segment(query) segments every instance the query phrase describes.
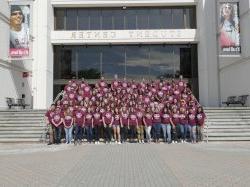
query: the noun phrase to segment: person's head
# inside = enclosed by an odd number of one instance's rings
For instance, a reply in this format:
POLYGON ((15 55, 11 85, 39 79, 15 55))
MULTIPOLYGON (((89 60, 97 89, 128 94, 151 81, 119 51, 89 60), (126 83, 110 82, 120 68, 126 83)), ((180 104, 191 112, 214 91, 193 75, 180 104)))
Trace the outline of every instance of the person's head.
POLYGON ((20 7, 21 6, 16 5, 12 5, 11 8, 10 22, 10 26, 12 30, 19 31, 21 30, 21 24, 23 23, 24 19, 23 13, 20 7))
POLYGON ((51 103, 50 110, 55 110, 56 107, 54 103, 52 105, 51 103))
POLYGON ((221 8, 221 14, 222 20, 230 20, 228 21, 232 22, 234 18, 234 9, 233 4, 229 3, 224 3, 221 8))
POLYGON ((202 113, 203 111, 202 105, 201 107, 200 105, 197 109, 198 113, 202 113))

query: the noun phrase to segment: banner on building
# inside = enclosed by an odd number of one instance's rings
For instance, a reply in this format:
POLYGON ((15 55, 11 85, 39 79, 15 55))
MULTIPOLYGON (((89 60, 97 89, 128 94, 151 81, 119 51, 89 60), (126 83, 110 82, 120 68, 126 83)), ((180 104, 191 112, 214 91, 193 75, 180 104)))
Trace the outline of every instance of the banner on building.
POLYGON ((10 43, 9 56, 13 58, 17 58, 28 57, 30 54, 30 44, 29 40, 30 32, 30 5, 19 5, 13 4, 11 5, 10 6, 10 43))
POLYGON ((225 55, 230 55, 239 54, 241 51, 240 38, 240 27, 239 10, 239 6, 238 2, 220 2, 219 13, 219 42, 220 54, 225 55))

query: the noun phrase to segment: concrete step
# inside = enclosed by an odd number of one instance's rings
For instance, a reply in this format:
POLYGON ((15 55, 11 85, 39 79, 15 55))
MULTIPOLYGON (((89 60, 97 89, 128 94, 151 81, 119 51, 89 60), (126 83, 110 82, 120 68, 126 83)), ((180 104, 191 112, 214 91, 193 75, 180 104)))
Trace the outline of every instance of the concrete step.
POLYGON ((23 131, 28 130, 26 129, 33 131, 40 131, 45 129, 45 126, 36 126, 32 127, 34 126, 30 127, 21 127, 23 126, 19 127, 21 126, 15 127, 17 126, 6 127, 6 126, 4 127, 0 126, 0 131, 10 131, 14 130, 23 131))
POLYGON ((231 132, 233 133, 229 132, 209 132, 209 135, 207 136, 212 137, 249 137, 250 139, 250 132, 231 132))
POLYGON ((0 139, 3 138, 42 138, 40 137, 44 134, 0 134, 0 139))
POLYGON ((209 124, 208 129, 246 129, 250 128, 250 125, 210 125, 209 124))
POLYGON ((0 143, 39 143, 41 142, 40 138, 10 138, 12 139, 8 138, 0 138, 0 143))
POLYGON ((238 119, 234 118, 230 119, 231 118, 223 119, 217 119, 213 118, 206 121, 209 122, 246 122, 250 123, 250 119, 238 119))
MULTIPOLYGON (((212 141, 210 142, 215 141, 250 141, 250 137, 208 137, 208 140, 209 142, 212 141)), ((208 141, 207 140, 205 136, 204 141, 208 141)))
POLYGON ((208 126, 215 125, 250 125, 250 123, 248 122, 239 122, 241 121, 235 122, 233 122, 229 121, 231 122, 227 121, 229 122, 220 121, 210 122, 210 121, 206 123, 208 126))
POLYGON ((4 131, 0 131, 0 135, 14 135, 15 134, 17 135, 24 134, 22 135, 27 134, 32 134, 36 135, 34 134, 38 135, 37 134, 41 135, 44 131, 43 130, 37 131, 38 130, 34 131, 31 131, 27 129, 22 131, 16 131, 18 130, 14 131, 16 130, 4 131))
POLYGON ((21 125, 30 124, 36 124, 45 123, 42 121, 38 121, 40 120, 35 121, 31 120, 27 120, 25 121, 0 121, 0 126, 4 125, 5 124, 17 124, 21 125))
POLYGON ((33 123, 25 124, 20 124, 14 123, 16 124, 0 124, 0 127, 4 127, 2 128, 7 127, 19 127, 23 128, 36 127, 45 127, 45 124, 36 123, 32 124, 33 123))
POLYGON ((22 123, 26 122, 31 123, 29 122, 33 123, 38 122, 42 122, 45 120, 41 119, 37 119, 35 118, 33 119, 28 118, 24 119, 19 119, 21 120, 17 119, 3 119, 5 120, 1 119, 0 120, 0 124, 5 123, 22 123))
POLYGON ((221 133, 235 133, 233 132, 240 133, 250 133, 250 128, 246 129, 245 128, 243 129, 208 129, 206 132, 210 133, 208 134, 213 133, 218 133, 216 132, 221 133))

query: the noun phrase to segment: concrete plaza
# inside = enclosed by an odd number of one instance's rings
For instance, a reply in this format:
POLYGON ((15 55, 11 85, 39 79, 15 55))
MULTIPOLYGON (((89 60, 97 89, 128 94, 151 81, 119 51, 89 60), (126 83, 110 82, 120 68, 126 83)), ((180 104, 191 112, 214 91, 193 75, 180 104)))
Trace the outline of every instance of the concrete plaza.
POLYGON ((0 144, 0 186, 77 186, 105 186, 109 187, 116 186, 131 186, 135 187, 144 186, 207 186, 249 186, 250 182, 250 143, 246 142, 239 143, 218 143, 186 144, 146 144, 102 145, 84 144, 76 146, 72 145, 55 145, 49 146, 41 144, 0 144))

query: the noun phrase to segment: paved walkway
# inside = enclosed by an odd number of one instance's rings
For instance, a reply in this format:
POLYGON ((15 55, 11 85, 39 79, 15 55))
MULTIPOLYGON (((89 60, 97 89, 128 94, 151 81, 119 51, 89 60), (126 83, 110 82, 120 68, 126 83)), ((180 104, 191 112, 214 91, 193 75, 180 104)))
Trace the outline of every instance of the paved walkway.
POLYGON ((162 187, 171 186, 249 186, 250 182, 250 143, 234 143, 232 144, 226 143, 193 144, 151 144, 97 145, 82 145, 78 146, 70 145, 49 146, 36 144, 28 145, 17 144, 15 145, 7 144, 0 145, 0 186, 66 186, 105 186, 109 187, 116 186, 134 186, 132 187, 146 186, 162 187))

